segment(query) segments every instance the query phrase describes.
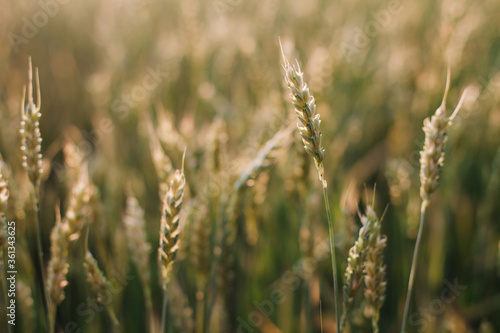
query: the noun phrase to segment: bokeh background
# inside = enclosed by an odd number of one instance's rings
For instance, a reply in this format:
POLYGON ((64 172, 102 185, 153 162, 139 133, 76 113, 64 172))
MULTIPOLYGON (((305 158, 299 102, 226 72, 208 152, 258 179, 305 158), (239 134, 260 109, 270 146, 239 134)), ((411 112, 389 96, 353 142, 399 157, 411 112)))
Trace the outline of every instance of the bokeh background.
MULTIPOLYGON (((500 2, 495 0, 389 1, 182 0, 0 1, 0 148, 11 194, 7 218, 17 222, 18 303, 16 332, 40 331, 41 304, 34 283, 32 259, 33 210, 30 202, 31 188, 21 164, 19 125, 22 90, 27 81, 29 55, 40 73, 44 175, 41 200, 42 241, 47 260, 56 204, 60 203, 64 215, 68 192, 62 148, 65 141, 73 141, 89 162, 90 176, 100 191, 90 226, 90 247, 107 276, 130 277, 112 297, 120 324, 116 331, 143 332, 146 322, 142 289, 126 243, 122 221, 128 190, 135 194, 146 213, 147 237, 153 249, 150 260, 156 326, 162 304, 156 262, 161 201, 158 195, 158 183, 150 148, 151 130, 156 135, 176 168, 181 168, 182 153, 187 147, 186 174, 189 190, 184 202, 204 202, 228 190, 221 183, 234 181, 259 148, 280 129, 295 121, 283 78, 278 36, 289 59, 298 59, 321 115, 326 174, 335 224, 339 272, 345 271, 347 254, 360 226, 358 215, 375 196, 375 210, 380 216, 387 207, 382 229, 389 239, 385 254, 388 285, 380 323, 381 332, 399 332, 420 208, 419 153, 423 143, 422 121, 440 105, 445 85, 447 64, 451 66, 451 86, 447 105, 451 114, 465 88, 470 93, 449 134, 439 188, 431 198, 421 250, 408 332, 500 332, 500 103, 500 2), (213 136, 222 142, 220 175, 211 174, 206 166, 213 136), (452 302, 441 299, 447 283, 463 285, 452 302)), ((313 332, 335 332, 331 268, 328 256, 305 261, 312 244, 316 247, 324 243, 327 231, 321 188, 311 160, 305 159, 299 135, 295 130, 290 143, 279 150, 271 168, 251 182, 238 209, 237 235, 229 254, 235 258, 221 274, 210 332, 305 332, 304 292, 311 291, 313 332), (284 300, 270 311, 257 309, 279 288, 284 291, 284 300)), ((65 299, 57 313, 58 330, 73 321, 82 332, 110 332, 112 326, 104 311, 96 311, 94 318, 77 309, 91 295, 81 264, 81 250, 74 250, 65 299)), ((194 319, 196 302, 196 272, 190 264, 190 217, 186 211, 182 250, 177 263, 176 289, 180 298, 171 307, 173 332, 185 332, 194 319)), ((353 316, 352 332, 371 332, 361 303, 353 316)), ((220 248, 213 240, 207 253, 220 248)))

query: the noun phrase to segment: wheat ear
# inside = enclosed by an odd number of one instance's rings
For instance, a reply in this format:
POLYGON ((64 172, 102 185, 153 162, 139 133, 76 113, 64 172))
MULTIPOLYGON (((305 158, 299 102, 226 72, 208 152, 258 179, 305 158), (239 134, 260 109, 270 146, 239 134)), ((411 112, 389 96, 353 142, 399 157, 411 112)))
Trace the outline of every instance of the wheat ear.
POLYGON ((364 263, 366 255, 367 239, 370 226, 367 222, 367 218, 362 216, 361 221, 363 225, 360 229, 358 238, 353 246, 349 251, 347 262, 347 266, 345 274, 343 293, 344 297, 343 302, 343 312, 341 320, 341 329, 345 328, 347 321, 347 317, 350 310, 354 304, 354 298, 357 292, 363 283, 363 275, 364 263))
POLYGON ((168 298, 167 297, 167 290, 168 283, 171 278, 173 266, 179 247, 179 240, 180 228, 179 224, 180 212, 182 206, 185 186, 184 165, 180 170, 176 170, 173 175, 163 203, 163 211, 161 223, 160 238, 160 242, 158 250, 161 274, 161 281, 164 292, 163 298, 162 323, 162 332, 165 331, 168 298))
POLYGON ((420 154, 420 164, 421 162, 420 176, 421 184, 420 193, 422 200, 419 228, 415 245, 410 273, 402 325, 401 333, 404 333, 408 316, 411 297, 416 270, 419 249, 426 211, 429 201, 430 194, 434 192, 438 185, 439 176, 439 172, 444 162, 444 144, 447 138, 446 133, 447 129, 452 125, 452 122, 460 109, 466 96, 466 90, 462 95, 458 104, 451 116, 447 117, 446 106, 446 101, 450 84, 450 68, 448 67, 445 92, 441 104, 433 115, 424 120, 423 130, 425 134, 425 139, 424 146, 420 154))
POLYGON ((337 332, 341 332, 340 323, 339 298, 335 250, 333 224, 327 190, 327 183, 324 177, 324 166, 323 164, 325 153, 321 143, 320 120, 319 114, 316 114, 316 105, 314 97, 310 94, 309 89, 303 78, 303 74, 298 63, 291 65, 285 55, 280 41, 281 52, 285 74, 285 79, 290 93, 290 97, 299 121, 297 125, 299 131, 306 151, 313 159, 318 172, 319 179, 322 183, 325 208, 327 214, 331 254, 333 282, 337 332))
POLYGON ((385 299, 386 284, 387 284, 385 277, 386 273, 386 267, 383 261, 383 251, 386 245, 387 241, 386 237, 381 234, 381 223, 372 207, 368 205, 365 217, 365 224, 370 226, 368 236, 366 248, 366 254, 364 266, 364 279, 365 287, 364 292, 365 298, 368 302, 368 307, 372 320, 372 328, 374 333, 379 333, 378 324, 380 314, 380 310, 385 299))
POLYGON ((47 287, 50 301, 49 316, 50 333, 54 330, 54 323, 57 306, 65 299, 64 289, 68 284, 66 277, 69 269, 68 252, 72 242, 77 240, 80 237, 82 229, 89 214, 89 203, 95 192, 95 188, 88 178, 86 163, 81 167, 78 179, 71 190, 69 204, 64 220, 61 220, 59 210, 56 210, 56 223, 51 232, 51 245, 50 247, 51 257, 48 264, 48 274, 47 287))
POLYGON ((27 102, 26 99, 26 87, 24 87, 23 92, 21 108, 22 117, 20 133, 21 135, 21 149, 23 156, 23 165, 34 190, 34 200, 33 200, 35 215, 35 222, 37 254, 37 267, 45 316, 47 324, 49 326, 49 301, 46 294, 46 277, 44 265, 42 241, 41 241, 39 200, 40 184, 42 172, 42 163, 41 144, 42 140, 39 125, 41 102, 41 98, 38 69, 35 69, 35 78, 37 89, 37 105, 33 100, 33 82, 31 57, 29 57, 29 64, 28 79, 29 77, 27 102))

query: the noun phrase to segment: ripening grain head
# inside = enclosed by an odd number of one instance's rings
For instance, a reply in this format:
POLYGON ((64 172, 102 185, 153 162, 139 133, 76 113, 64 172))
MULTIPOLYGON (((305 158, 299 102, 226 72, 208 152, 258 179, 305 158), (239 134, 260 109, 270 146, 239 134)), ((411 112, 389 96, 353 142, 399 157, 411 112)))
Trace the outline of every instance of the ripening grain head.
POLYGON ((303 78, 303 74, 298 63, 294 65, 290 64, 284 53, 280 43, 283 65, 285 72, 285 79, 290 93, 290 97, 299 121, 297 126, 301 135, 305 150, 313 159, 319 174, 319 178, 325 187, 323 160, 324 160, 324 151, 321 140, 320 123, 321 123, 319 114, 316 114, 316 105, 314 97, 310 94, 309 89, 303 78))
POLYGON ((42 173, 41 136, 39 126, 39 120, 41 116, 40 108, 41 106, 41 98, 38 71, 36 68, 37 100, 38 104, 34 103, 33 99, 32 66, 30 57, 29 62, 29 79, 27 101, 25 105, 25 94, 26 88, 24 88, 22 102, 22 117, 20 134, 22 138, 21 149, 23 156, 23 165, 31 182, 35 188, 37 195, 42 173))
POLYGON ((424 207, 428 202, 428 198, 431 193, 434 192, 438 185, 439 176, 439 172, 444 162, 444 144, 447 138, 446 133, 447 129, 451 126, 453 120, 460 108, 466 95, 464 92, 455 110, 449 118, 446 113, 446 100, 449 88, 450 80, 450 71, 448 70, 446 86, 442 102, 436 111, 434 115, 425 119, 423 129, 425 133, 425 141, 424 146, 420 154, 420 161, 421 165, 420 174, 421 184, 420 193, 421 197, 425 204, 424 207))
POLYGON ((176 170, 173 176, 166 194, 163 205, 163 213, 161 223, 159 253, 159 258, 161 265, 161 270, 162 284, 164 289, 166 288, 172 272, 173 266, 179 247, 179 240, 180 228, 179 224, 180 212, 183 201, 185 181, 185 177, 182 170, 176 170))

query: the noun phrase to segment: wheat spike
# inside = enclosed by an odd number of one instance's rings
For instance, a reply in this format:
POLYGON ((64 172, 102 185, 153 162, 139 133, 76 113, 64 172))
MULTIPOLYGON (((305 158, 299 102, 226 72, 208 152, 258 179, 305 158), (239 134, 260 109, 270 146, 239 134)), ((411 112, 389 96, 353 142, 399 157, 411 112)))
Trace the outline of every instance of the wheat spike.
POLYGON ((50 241, 51 239, 51 244, 50 248, 51 256, 48 266, 48 287, 49 297, 51 301, 51 313, 55 313, 55 308, 65 299, 64 288, 69 284, 66 278, 69 268, 68 258, 69 244, 69 226, 66 220, 62 222, 60 215, 59 209, 56 209, 56 223, 51 232, 50 241))
POLYGON ((297 126, 301 135, 305 150, 313 159, 318 172, 320 181, 325 185, 323 159, 324 161, 324 150, 321 141, 320 123, 321 123, 319 114, 316 114, 316 106, 314 97, 310 94, 309 89, 303 78, 303 74, 298 63, 291 65, 285 55, 280 41, 281 52, 283 63, 283 68, 285 71, 285 79, 290 93, 290 97, 299 121, 297 126))
POLYGON ((42 140, 39 125, 39 120, 41 116, 40 108, 41 106, 41 99, 38 69, 35 69, 35 78, 37 89, 37 104, 34 103, 33 98, 33 86, 31 56, 29 59, 29 79, 27 101, 25 105, 26 86, 23 91, 22 104, 22 114, 21 129, 20 131, 22 139, 21 148, 23 155, 23 165, 33 186, 34 186, 36 195, 37 195, 42 173, 42 165, 41 144, 42 140))
POLYGON ((420 194, 423 201, 428 204, 429 195, 434 192, 438 185, 439 176, 439 172, 444 162, 444 144, 447 140, 446 131, 451 125, 453 120, 460 109, 466 95, 465 90, 456 108, 449 118, 446 113, 446 103, 450 82, 450 71, 448 70, 446 86, 442 102, 434 114, 424 120, 423 130, 425 133, 425 142, 422 150, 420 153, 420 161, 421 165, 420 174, 421 183, 420 194))
POLYGON ((95 191, 94 185, 89 180, 85 163, 80 170, 79 178, 71 190, 69 205, 65 218, 61 221, 59 209, 56 210, 56 223, 51 232, 51 244, 50 249, 51 257, 48 264, 48 272, 47 287, 51 303, 50 308, 51 318, 53 321, 56 307, 65 299, 64 289, 68 284, 66 277, 69 269, 68 252, 72 242, 78 239, 89 213, 89 202, 95 191))
POLYGON ((87 165, 85 164, 80 167, 80 174, 78 179, 71 191, 69 205, 66 214, 66 218, 70 233, 69 238, 72 242, 79 238, 86 219, 91 212, 90 206, 89 204, 92 198, 97 191, 95 187, 89 179, 87 165))
POLYGON ((346 324, 348 313, 353 306, 356 293, 363 284, 363 277, 364 265, 366 254, 367 240, 368 234, 371 230, 372 224, 368 223, 366 216, 362 216, 361 221, 363 225, 360 229, 358 238, 353 246, 349 251, 347 262, 347 266, 345 274, 345 280, 343 290, 344 297, 343 304, 344 304, 341 322, 341 327, 344 328, 346 324))
POLYGON ((66 181, 71 185, 73 185, 73 182, 78 179, 81 165, 83 164, 84 159, 83 155, 75 144, 70 141, 66 141, 63 147, 63 152, 64 156, 66 181))
POLYGON ((366 257, 364 265, 364 279, 365 285, 364 294, 367 301, 372 320, 372 328, 374 333, 379 333, 378 324, 381 308, 385 299, 386 284, 387 284, 385 277, 386 273, 386 267, 383 261, 383 251, 386 245, 387 241, 386 237, 381 234, 381 223, 372 207, 368 205, 367 207, 366 216, 363 217, 366 224, 370 225, 366 247, 366 257))
POLYGON ((163 203, 163 213, 161 223, 159 254, 159 258, 161 265, 161 275, 163 288, 166 289, 168 282, 171 277, 171 273, 179 246, 179 236, 180 232, 179 223, 179 215, 183 201, 185 181, 184 171, 183 170, 176 170, 172 178, 163 203))

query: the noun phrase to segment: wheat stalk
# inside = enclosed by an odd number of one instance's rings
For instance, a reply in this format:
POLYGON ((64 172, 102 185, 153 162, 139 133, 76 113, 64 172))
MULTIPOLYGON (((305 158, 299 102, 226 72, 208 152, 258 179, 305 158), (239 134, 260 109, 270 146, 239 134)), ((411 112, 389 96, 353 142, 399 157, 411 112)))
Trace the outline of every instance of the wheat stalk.
POLYGON ((426 211, 429 201, 430 194, 434 192, 438 185, 440 168, 444 165, 444 144, 447 138, 446 133, 447 129, 452 125, 452 122, 460 109, 465 99, 466 90, 462 95, 458 104, 451 116, 447 117, 446 106, 446 101, 450 84, 450 68, 448 67, 445 92, 441 104, 433 115, 424 120, 423 130, 425 134, 425 140, 420 159, 421 166, 420 173, 421 184, 420 191, 420 195, 422 199, 419 228, 415 245, 410 273, 402 325, 401 333, 404 333, 408 316, 411 297, 416 270, 419 249, 426 211))
POLYGON ((331 253, 333 282, 337 332, 341 332, 340 323, 339 298, 335 250, 333 224, 327 190, 327 182, 324 177, 324 166, 323 164, 325 153, 321 143, 320 120, 319 114, 316 114, 316 105, 314 97, 310 94, 309 89, 303 78, 303 74, 298 63, 291 65, 285 55, 280 40, 280 46, 283 63, 283 68, 285 72, 285 79, 290 93, 290 97, 299 121, 298 120, 297 126, 303 142, 305 151, 311 156, 315 164, 320 182, 322 183, 325 208, 327 215, 331 253))
POLYGON ((125 214, 123 218, 128 245, 132 260, 136 266, 145 294, 147 313, 148 318, 152 316, 152 304, 150 282, 150 271, 149 258, 151 251, 151 247, 146 238, 144 212, 140 206, 138 201, 134 196, 130 195, 127 199, 127 204, 125 214))
POLYGON ((37 89, 37 105, 33 100, 33 84, 31 56, 29 62, 28 79, 29 77, 27 101, 26 100, 26 87, 23 88, 23 93, 21 107, 21 114, 22 116, 20 134, 21 134, 21 149, 23 156, 23 165, 34 190, 34 200, 33 200, 35 215, 35 222, 37 254, 37 266, 39 277, 39 282, 41 289, 41 293, 47 325, 49 325, 49 301, 46 294, 46 277, 44 265, 40 226, 40 213, 39 204, 40 184, 42 172, 42 163, 41 144, 42 140, 39 125, 41 102, 41 98, 38 69, 35 69, 35 78, 37 89))
POLYGON ((68 284, 66 277, 69 269, 68 254, 71 243, 75 241, 80 237, 82 229, 89 214, 89 203, 96 190, 94 186, 90 181, 88 177, 88 173, 86 164, 81 166, 78 180, 71 189, 69 204, 64 220, 61 220, 59 210, 56 211, 56 223, 51 232, 51 248, 50 246, 51 257, 48 264, 48 274, 47 287, 49 295, 50 304, 49 313, 49 320, 50 332, 54 331, 54 325, 55 315, 57 307, 65 298, 64 289, 68 284))
POLYGON ((189 305, 189 301, 187 297, 184 293, 181 287, 176 279, 172 279, 168 288, 168 297, 171 305, 171 311, 174 325, 178 332, 185 332, 192 333, 194 329, 193 314, 193 310, 189 305))

